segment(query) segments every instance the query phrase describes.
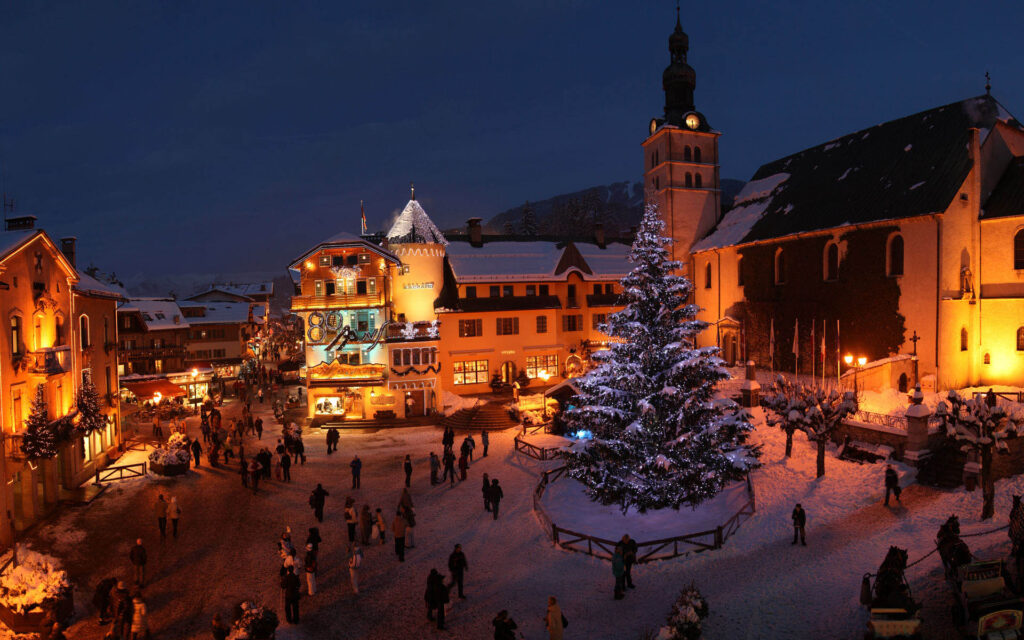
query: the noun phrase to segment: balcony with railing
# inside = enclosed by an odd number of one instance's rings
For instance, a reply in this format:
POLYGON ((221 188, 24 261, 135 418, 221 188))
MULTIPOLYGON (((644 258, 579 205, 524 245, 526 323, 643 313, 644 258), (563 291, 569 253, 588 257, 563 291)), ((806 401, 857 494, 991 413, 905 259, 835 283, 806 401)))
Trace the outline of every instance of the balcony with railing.
POLYGON ((292 297, 291 306, 292 311, 327 309, 341 309, 382 307, 387 304, 384 291, 371 294, 340 294, 315 296, 317 295, 297 295, 292 297))
POLYGON ((436 340, 439 335, 440 321, 418 321, 416 322, 392 322, 387 325, 387 329, 386 338, 387 342, 398 342, 432 340, 436 340))
POLYGON ((386 365, 371 363, 355 365, 346 364, 336 361, 329 364, 323 363, 307 369, 307 378, 314 383, 357 384, 364 384, 381 383, 386 379, 386 365))
POLYGON ((182 345, 165 345, 161 346, 142 346, 126 347, 119 349, 120 359, 166 358, 183 357, 186 355, 186 347, 182 345))
POLYGON ((28 372, 36 374, 49 375, 64 373, 71 370, 71 351, 69 345, 39 349, 35 351, 29 352, 28 372))

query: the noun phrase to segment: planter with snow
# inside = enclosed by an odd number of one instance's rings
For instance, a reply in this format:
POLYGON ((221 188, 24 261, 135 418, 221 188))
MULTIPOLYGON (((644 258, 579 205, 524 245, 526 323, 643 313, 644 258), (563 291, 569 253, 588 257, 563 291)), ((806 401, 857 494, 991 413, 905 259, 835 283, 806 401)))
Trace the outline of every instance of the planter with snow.
POLYGON ((160 475, 169 476, 184 475, 188 470, 192 458, 188 449, 184 444, 184 439, 175 439, 179 434, 173 434, 167 445, 153 450, 148 456, 149 467, 152 472, 160 475))
POLYGON ((238 609, 239 613, 238 618, 234 623, 228 636, 228 640, 274 640, 276 628, 279 624, 279 619, 274 610, 263 606, 259 606, 252 602, 247 601, 241 603, 238 609))
POLYGON ((67 573, 56 558, 23 548, 18 550, 18 567, 11 566, 0 577, 0 620, 14 631, 19 633, 37 631, 48 616, 64 623, 72 617, 74 609, 73 594, 67 573))

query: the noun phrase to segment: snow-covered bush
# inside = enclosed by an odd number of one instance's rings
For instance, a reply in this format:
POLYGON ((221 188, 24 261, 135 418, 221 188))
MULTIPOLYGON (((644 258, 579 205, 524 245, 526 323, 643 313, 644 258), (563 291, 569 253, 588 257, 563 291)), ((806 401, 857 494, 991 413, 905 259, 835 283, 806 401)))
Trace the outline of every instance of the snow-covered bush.
POLYGON ((23 614, 52 605, 70 594, 71 586, 67 572, 62 569, 60 561, 53 557, 24 548, 18 548, 18 566, 9 568, 0 578, 0 604, 17 613, 23 614))
POLYGON ((164 466, 169 466, 185 464, 189 464, 191 460, 191 454, 187 448, 172 448, 160 447, 152 451, 148 457, 150 463, 158 464, 164 466))
POLYGON ((166 443, 167 447, 172 449, 181 448, 188 448, 190 444, 188 437, 184 433, 176 432, 170 435, 166 443))
POLYGON ((657 640, 698 640, 701 636, 701 629, 702 621, 708 616, 708 606, 706 600, 695 586, 692 584, 683 590, 671 609, 666 626, 662 628, 657 640))
POLYGON ((227 640, 263 640, 271 638, 279 623, 278 617, 273 609, 258 605, 253 602, 247 601, 240 604, 241 616, 233 625, 227 640))

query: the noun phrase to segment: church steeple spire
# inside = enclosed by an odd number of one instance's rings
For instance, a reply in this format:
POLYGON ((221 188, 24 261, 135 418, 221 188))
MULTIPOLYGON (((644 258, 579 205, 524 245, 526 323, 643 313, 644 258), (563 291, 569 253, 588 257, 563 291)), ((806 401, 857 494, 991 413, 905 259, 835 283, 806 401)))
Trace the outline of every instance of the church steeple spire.
POLYGON ((689 46, 688 35, 682 30, 679 7, 677 3, 677 20, 674 30, 669 38, 670 63, 663 73, 663 88, 666 96, 665 109, 665 120, 670 124, 682 126, 684 115, 695 110, 693 94, 695 87, 695 71, 687 64, 687 55, 689 46))

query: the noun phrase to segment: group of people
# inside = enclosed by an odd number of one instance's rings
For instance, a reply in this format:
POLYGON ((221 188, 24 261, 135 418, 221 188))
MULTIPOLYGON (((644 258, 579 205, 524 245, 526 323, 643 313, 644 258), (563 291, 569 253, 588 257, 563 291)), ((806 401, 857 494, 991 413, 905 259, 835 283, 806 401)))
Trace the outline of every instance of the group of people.
MULTIPOLYGON (((459 480, 464 482, 467 478, 467 471, 473 459, 473 455, 476 448, 476 442, 472 434, 466 435, 460 446, 460 453, 457 459, 454 452, 455 440, 454 428, 446 427, 442 437, 443 453, 440 459, 434 452, 430 453, 431 486, 448 480, 452 487, 456 480, 456 464, 459 471, 459 480), (438 478, 438 473, 444 467, 440 480, 438 478)), ((485 430, 481 432, 482 457, 487 457, 489 444, 489 433, 485 430)))
MULTIPOLYGON (((101 580, 97 585, 92 602, 99 612, 99 621, 101 625, 110 625, 105 638, 112 640, 146 640, 149 636, 146 605, 140 589, 136 588, 134 592, 130 592, 124 581, 112 577, 101 580)), ((64 636, 62 632, 57 631, 60 635, 53 634, 49 636, 50 640, 63 640, 64 636)))

